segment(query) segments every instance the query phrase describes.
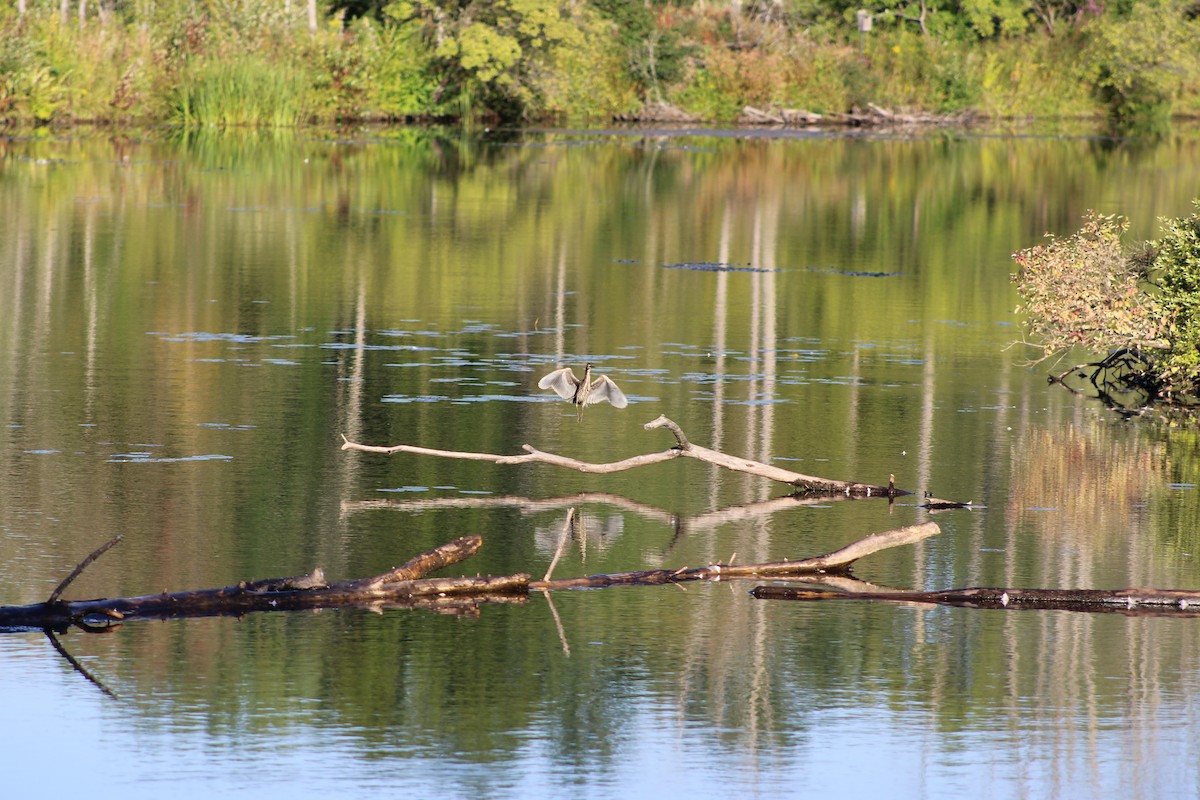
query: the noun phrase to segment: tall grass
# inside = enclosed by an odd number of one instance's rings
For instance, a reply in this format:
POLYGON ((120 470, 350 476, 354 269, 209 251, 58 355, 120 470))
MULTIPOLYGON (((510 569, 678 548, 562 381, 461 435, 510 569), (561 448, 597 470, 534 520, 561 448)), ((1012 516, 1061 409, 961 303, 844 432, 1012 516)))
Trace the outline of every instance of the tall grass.
POLYGON ((287 66, 252 57, 248 59, 223 60, 219 59, 206 60, 189 67, 167 96, 168 123, 185 127, 204 126, 228 127, 245 126, 280 128, 294 126, 308 120, 308 82, 306 76, 287 66))

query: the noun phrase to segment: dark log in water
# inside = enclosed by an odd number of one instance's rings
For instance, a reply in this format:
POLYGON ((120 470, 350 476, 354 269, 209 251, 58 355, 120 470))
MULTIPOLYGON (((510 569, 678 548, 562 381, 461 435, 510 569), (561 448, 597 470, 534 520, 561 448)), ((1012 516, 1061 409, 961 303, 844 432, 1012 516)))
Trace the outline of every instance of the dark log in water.
POLYGON ((750 593, 760 599, 808 601, 833 600, 869 600, 935 604, 974 608, 1016 610, 1057 610, 1118 613, 1132 616, 1163 615, 1193 617, 1200 616, 1200 591, 1145 588, 1129 588, 1117 590, 971 587, 936 591, 874 590, 860 591, 848 586, 834 590, 775 586, 757 586, 750 593))
MULTIPOLYGON (((327 583, 320 568, 305 576, 239 582, 236 586, 133 597, 70 601, 57 599, 69 581, 64 581, 47 602, 28 606, 0 608, 0 629, 41 629, 62 630, 73 625, 107 624, 137 619, 156 619, 244 614, 249 612, 344 607, 416 606, 438 610, 471 603, 524 596, 528 593, 529 576, 423 578, 431 571, 457 563, 477 552, 482 545, 482 536, 467 536, 435 548, 384 574, 343 582, 327 583)), ((71 580, 99 554, 113 545, 115 540, 88 557, 71 575, 71 580)))
MULTIPOLYGON (((527 444, 523 446, 524 455, 509 455, 441 450, 404 444, 388 446, 377 446, 354 443, 343 437, 342 449, 387 454, 403 452, 457 459, 489 461, 498 464, 545 463, 586 473, 599 474, 613 473, 671 460, 680 456, 692 458, 727 469, 753 475, 786 484, 799 494, 823 494, 853 497, 885 497, 892 499, 913 493, 896 487, 891 474, 887 485, 837 480, 805 475, 753 460, 729 455, 690 443, 677 423, 662 415, 643 426, 647 430, 666 428, 674 435, 677 444, 668 450, 635 456, 616 462, 597 464, 538 450, 527 444)), ((971 504, 930 498, 926 498, 926 505, 931 509, 963 508, 971 504)))
POLYGON ((110 541, 87 557, 56 590, 49 601, 29 606, 0 607, 0 630, 65 629, 75 624, 83 627, 150 618, 157 619, 246 614, 250 612, 342 607, 419 607, 440 610, 450 608, 469 613, 474 603, 523 599, 531 588, 542 590, 598 587, 616 585, 650 585, 673 582, 844 572, 857 559, 883 549, 911 543, 941 532, 936 523, 929 522, 865 537, 833 553, 804 560, 752 565, 718 565, 549 580, 550 569, 542 581, 532 581, 525 573, 496 577, 425 578, 429 572, 461 562, 478 551, 483 544, 481 536, 467 536, 420 554, 403 565, 377 576, 328 584, 320 567, 308 575, 251 581, 223 588, 68 602, 57 599, 65 587, 90 563, 119 540, 110 541))

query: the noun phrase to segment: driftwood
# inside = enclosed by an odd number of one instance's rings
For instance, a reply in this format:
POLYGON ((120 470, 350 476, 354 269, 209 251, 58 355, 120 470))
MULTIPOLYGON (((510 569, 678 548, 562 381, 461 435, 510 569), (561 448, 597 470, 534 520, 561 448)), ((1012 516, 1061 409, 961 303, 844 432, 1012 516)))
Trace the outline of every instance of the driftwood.
MULTIPOLYGON (((523 600, 531 589, 540 591, 620 585, 645 585, 702 580, 718 580, 844 572, 856 560, 879 550, 911 543, 940 532, 937 524, 929 522, 866 537, 830 554, 809 559, 752 565, 709 565, 705 567, 647 571, 551 580, 553 561, 542 581, 531 581, 527 573, 495 577, 425 578, 429 572, 458 563, 479 551, 483 541, 481 536, 466 536, 416 556, 408 562, 381 575, 328 584, 320 567, 308 575, 243 582, 229 587, 132 597, 73 601, 59 600, 63 590, 92 561, 119 541, 120 537, 105 544, 81 563, 46 602, 32 605, 0 607, 0 631, 40 629, 63 631, 72 626, 85 628, 140 619, 160 619, 243 614, 251 612, 341 607, 421 607, 426 608, 471 607, 480 602, 523 600)), ((566 533, 574 518, 573 508, 563 529, 566 533)))
POLYGON ((84 560, 46 602, 28 606, 0 607, 0 631, 39 629, 64 630, 74 625, 82 627, 134 620, 245 614, 249 612, 344 607, 414 606, 432 608, 463 608, 469 614, 474 603, 526 597, 530 576, 522 574, 496 577, 424 578, 428 572, 457 563, 477 552, 482 545, 482 536, 467 536, 435 548, 384 574, 355 580, 327 584, 320 568, 305 576, 246 581, 230 587, 131 597, 72 601, 58 599, 68 583, 99 555, 120 540, 113 539, 84 560))
POLYGON ((816 589, 766 585, 755 587, 750 593, 758 599, 810 601, 854 599, 942 605, 986 609, 1023 610, 1058 610, 1082 612, 1106 612, 1132 616, 1200 617, 1200 591, 1145 588, 1128 588, 1118 590, 972 587, 934 591, 914 591, 871 587, 863 589, 851 584, 845 584, 835 589, 816 589))
POLYGON ((896 112, 873 104, 867 104, 867 108, 844 113, 832 113, 820 114, 801 109, 783 109, 779 108, 761 109, 750 106, 744 107, 738 121, 746 125, 848 127, 892 128, 899 127, 960 125, 970 121, 970 116, 896 112))
MULTIPOLYGON (((551 575, 562 545, 542 580, 533 580, 527 575, 427 578, 429 572, 458 563, 477 552, 482 545, 482 536, 466 536, 428 551, 381 575, 328 584, 319 568, 304 576, 253 581, 222 588, 132 597, 71 601, 60 600, 61 593, 89 564, 121 539, 113 539, 87 557, 43 604, 0 607, 0 632, 43 630, 52 635, 76 626, 84 630, 103 630, 112 625, 139 619, 162 619, 244 614, 251 612, 343 607, 410 607, 477 615, 480 602, 525 602, 530 591, 550 591, 615 586, 643 586, 685 582, 765 579, 802 581, 830 587, 817 589, 763 584, 750 592, 758 599, 814 600, 855 599, 1002 609, 1048 609, 1145 615, 1200 616, 1200 591, 1129 588, 1120 590, 985 588, 914 591, 879 587, 859 581, 848 573, 852 564, 866 555, 923 540, 940 532, 937 523, 927 522, 867 536, 829 554, 800 560, 740 565, 730 563, 552 579, 551 575)), ((573 508, 564 525, 564 539, 572 523, 573 508)))
MULTIPOLYGON (((538 450, 527 444, 523 445, 524 455, 509 455, 441 450, 404 444, 385 446, 364 445, 350 441, 343 436, 342 449, 391 455, 400 452, 459 459, 487 461, 502 465, 537 463, 549 464, 591 474, 607 474, 668 461, 682 456, 692 458, 724 468, 749 474, 786 484, 799 494, 831 494, 849 497, 886 497, 892 499, 913 493, 896 487, 890 474, 887 486, 859 482, 843 481, 805 475, 753 460, 732 456, 691 443, 677 424, 662 415, 643 426, 647 430, 666 428, 674 435, 677 444, 668 450, 635 456, 616 462, 597 464, 538 450)), ((925 503, 930 509, 962 508, 971 504, 928 498, 925 503)))
POLYGON ((940 533, 937 523, 927 522, 872 535, 825 555, 799 560, 742 565, 716 564, 693 568, 665 569, 596 575, 574 578, 550 580, 532 581, 529 588, 539 590, 555 590, 585 588, 599 588, 618 585, 637 586, 704 580, 713 581, 740 579, 780 578, 831 573, 846 573, 854 562, 867 555, 889 548, 913 543, 940 533))

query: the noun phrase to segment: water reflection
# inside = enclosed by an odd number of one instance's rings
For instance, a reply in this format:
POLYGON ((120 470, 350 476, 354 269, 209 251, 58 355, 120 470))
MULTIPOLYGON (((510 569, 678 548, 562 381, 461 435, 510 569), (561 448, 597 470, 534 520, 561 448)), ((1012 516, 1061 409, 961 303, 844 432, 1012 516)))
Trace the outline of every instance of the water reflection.
MULTIPOLYGON (((1156 217, 1186 214, 1198 181, 1195 137, 1187 133, 1139 148, 1080 138, 855 139, 506 133, 502 141, 406 130, 360 138, 0 139, 0 579, 6 604, 40 602, 94 540, 125 532, 122 557, 96 563, 78 582, 79 597, 226 585, 247 576, 302 573, 319 562, 332 577, 374 574, 451 537, 479 531, 489 543, 473 568, 498 575, 549 564, 561 541, 563 502, 580 506, 584 524, 562 553, 555 574, 725 561, 768 561, 828 551, 858 536, 925 518, 914 504, 796 502, 768 484, 687 462, 602 478, 481 463, 347 457, 339 437, 506 454, 526 444, 604 462, 647 450, 643 422, 663 412, 710 447, 810 473, 903 486, 980 505, 939 517, 943 536, 863 563, 858 576, 881 585, 1194 586, 1200 516, 1195 437, 1186 430, 1123 420, 1047 386, 1003 348, 1016 339, 1008 253, 1075 226, 1088 206, 1131 217, 1133 237, 1153 237, 1156 217), (597 406, 580 422, 536 391, 536 378, 555 366, 592 360, 623 387, 645 418, 597 406), (402 513, 368 513, 386 496, 402 513)), ((1000 796, 1195 793, 1197 644, 1189 622, 883 606, 769 604, 721 585, 580 593, 482 609, 479 618, 352 610, 126 627, 103 636, 65 635, 61 644, 122 700, 114 706, 63 663, 39 634, 6 635, 0 646, 4 719, 22 722, 13 786, 44 788, 48 753, 90 752, 96 740, 140 756, 62 790, 124 796, 145 786, 237 797, 268 775, 282 792, 338 789, 365 798, 407 790, 493 797, 568 788, 647 793, 787 793, 801 779, 811 791, 918 796, 991 788, 1000 796)))

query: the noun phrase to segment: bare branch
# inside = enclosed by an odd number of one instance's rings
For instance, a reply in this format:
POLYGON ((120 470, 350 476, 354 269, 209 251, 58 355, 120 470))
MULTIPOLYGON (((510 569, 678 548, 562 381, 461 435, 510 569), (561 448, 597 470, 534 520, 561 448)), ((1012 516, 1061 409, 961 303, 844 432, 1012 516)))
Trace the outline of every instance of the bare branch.
POLYGON ((74 568, 72 572, 56 587, 47 600, 47 604, 54 604, 65 590, 91 563, 121 541, 123 537, 118 535, 95 550, 74 568))
MULTIPOLYGON (((665 451, 635 456, 616 462, 599 464, 541 451, 527 444, 523 446, 525 455, 506 455, 440 450, 403 444, 386 447, 367 445, 351 442, 343 436, 342 449, 388 454, 403 452, 459 459, 490 461, 497 464, 544 463, 593 474, 612 473, 663 462, 682 456, 692 458, 727 469, 754 475, 789 485, 798 492, 836 494, 853 497, 894 497, 913 494, 909 491, 896 489, 893 482, 888 486, 850 481, 842 481, 806 475, 757 461, 733 456, 690 443, 677 423, 663 415, 643 426, 648 430, 667 428, 675 437, 677 446, 665 451)), ((961 507, 966 504, 929 498, 929 506, 939 508, 961 507)))

